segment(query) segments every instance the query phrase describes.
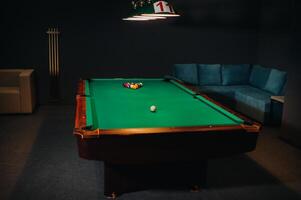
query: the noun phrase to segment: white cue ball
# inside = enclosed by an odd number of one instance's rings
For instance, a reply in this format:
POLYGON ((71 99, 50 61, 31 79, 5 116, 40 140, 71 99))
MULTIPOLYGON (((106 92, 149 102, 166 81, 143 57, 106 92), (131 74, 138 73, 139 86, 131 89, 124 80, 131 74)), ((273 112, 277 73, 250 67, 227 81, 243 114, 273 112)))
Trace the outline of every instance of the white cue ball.
POLYGON ((150 108, 151 113, 152 112, 155 112, 157 108, 155 107, 157 106, 152 105, 150 108))

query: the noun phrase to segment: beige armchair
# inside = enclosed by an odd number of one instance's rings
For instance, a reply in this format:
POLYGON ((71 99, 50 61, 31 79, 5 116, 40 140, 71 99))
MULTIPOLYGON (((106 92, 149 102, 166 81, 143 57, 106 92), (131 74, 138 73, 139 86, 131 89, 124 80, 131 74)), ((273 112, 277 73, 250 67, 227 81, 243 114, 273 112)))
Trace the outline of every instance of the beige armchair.
POLYGON ((35 96, 34 77, 34 70, 30 69, 0 69, 0 113, 32 113, 34 109, 36 102, 35 96))

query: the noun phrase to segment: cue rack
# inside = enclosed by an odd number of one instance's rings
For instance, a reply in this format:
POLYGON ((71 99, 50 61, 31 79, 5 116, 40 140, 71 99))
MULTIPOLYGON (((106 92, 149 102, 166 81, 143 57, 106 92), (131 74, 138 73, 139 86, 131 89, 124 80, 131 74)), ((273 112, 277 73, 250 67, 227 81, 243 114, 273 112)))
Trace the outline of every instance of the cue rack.
POLYGON ((59 43, 60 43, 59 39, 60 33, 58 29, 59 28, 48 28, 47 35, 48 33, 48 47, 49 67, 50 92, 49 90, 50 97, 50 101, 53 102, 58 102, 60 99, 60 58, 59 54, 60 52, 59 43))

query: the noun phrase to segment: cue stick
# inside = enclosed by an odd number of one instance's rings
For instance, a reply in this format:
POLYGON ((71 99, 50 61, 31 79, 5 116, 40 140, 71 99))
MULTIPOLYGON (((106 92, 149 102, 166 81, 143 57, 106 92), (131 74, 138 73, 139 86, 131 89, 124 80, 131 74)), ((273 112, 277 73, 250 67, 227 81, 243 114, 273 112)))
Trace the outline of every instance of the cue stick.
POLYGON ((48 51, 49 57, 49 71, 50 77, 52 73, 52 69, 51 54, 51 34, 50 33, 51 29, 49 28, 47 32, 48 34, 48 49, 49 53, 48 51))
POLYGON ((51 28, 51 53, 52 67, 52 73, 54 78, 55 73, 55 69, 54 56, 54 44, 53 46, 54 41, 53 28, 51 28))
MULTIPOLYGON (((53 54, 54 68, 54 79, 56 79, 57 73, 56 58, 56 30, 57 29, 53 28, 53 54)), ((56 80, 55 81, 56 83, 56 80)))
POLYGON ((58 54, 59 49, 58 45, 59 33, 57 28, 56 31, 55 35, 56 37, 55 44, 56 48, 55 46, 56 54, 55 58, 56 56, 56 76, 58 79, 59 73, 59 69, 58 54))
POLYGON ((50 28, 48 29, 49 41, 49 68, 50 80, 49 78, 50 82, 50 95, 53 96, 53 73, 54 71, 53 66, 52 51, 53 51, 52 48, 53 48, 52 45, 53 41, 52 43, 52 29, 50 28))
POLYGON ((59 78, 60 74, 59 57, 59 35, 60 33, 57 27, 56 32, 56 59, 57 75, 56 77, 57 81, 56 79, 57 89, 57 97, 59 93, 59 78))
POLYGON ((50 31, 51 37, 51 52, 52 68, 51 83, 51 95, 53 99, 55 95, 55 69, 54 54, 54 30, 55 29, 51 28, 51 33, 50 31))
POLYGON ((59 60, 59 35, 60 33, 57 28, 57 35, 56 33, 57 38, 56 43, 56 49, 57 53, 56 58, 57 71, 57 75, 59 78, 60 72, 60 68, 59 63, 60 65, 59 60))

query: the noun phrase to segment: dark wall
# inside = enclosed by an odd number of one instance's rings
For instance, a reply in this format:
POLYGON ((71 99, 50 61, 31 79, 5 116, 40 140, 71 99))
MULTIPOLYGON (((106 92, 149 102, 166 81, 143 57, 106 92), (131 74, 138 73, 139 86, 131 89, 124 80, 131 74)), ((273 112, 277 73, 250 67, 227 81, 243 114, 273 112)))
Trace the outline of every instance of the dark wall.
POLYGON ((125 22, 120 19, 130 14, 128 8, 130 1, 113 2, 91 1, 72 2, 55 0, 50 2, 30 1, 23 2, 9 1, 4 3, 2 15, 3 15, 1 37, 1 52, 0 67, 27 67, 36 69, 39 98, 39 102, 43 104, 48 103, 49 80, 48 75, 48 44, 46 31, 48 27, 57 26, 61 32, 61 74, 62 103, 73 103, 77 79, 81 77, 158 77, 169 73, 172 64, 193 62, 204 63, 256 63, 258 15, 260 8, 257 1, 223 0, 186 1, 178 0, 174 1, 175 7, 183 16, 177 20, 173 20, 158 22, 125 22))
POLYGON ((299 10, 301 9, 300 2, 293 0, 280 2, 268 0, 264 0, 262 3, 261 18, 262 18, 259 30, 258 45, 258 62, 268 66, 273 66, 288 72, 288 80, 285 98, 283 122, 283 130, 282 137, 299 146, 301 146, 301 125, 300 121, 301 117, 301 95, 300 91, 301 81, 300 74, 301 76, 300 47, 300 20, 301 18, 299 10))

